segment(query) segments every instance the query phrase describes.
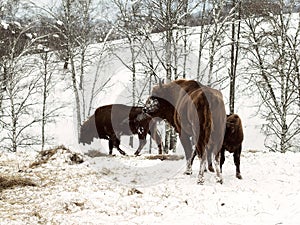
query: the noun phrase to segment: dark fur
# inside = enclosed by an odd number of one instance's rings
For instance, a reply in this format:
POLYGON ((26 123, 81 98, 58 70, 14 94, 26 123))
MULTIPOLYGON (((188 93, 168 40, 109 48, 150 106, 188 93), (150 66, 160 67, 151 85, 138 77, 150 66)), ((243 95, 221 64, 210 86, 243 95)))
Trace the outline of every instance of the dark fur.
MULTIPOLYGON (((243 135, 243 131, 242 124, 240 117, 236 114, 227 115, 226 129, 224 139, 221 150, 221 157, 220 168, 222 172, 222 167, 225 161, 225 150, 229 151, 229 152, 235 154, 233 155, 234 159, 234 162, 236 166, 236 176, 238 179, 242 179, 242 177, 240 171, 240 156, 242 148, 243 135)), ((208 167, 211 172, 215 172, 212 165, 211 158, 208 157, 208 167)), ((192 162, 196 154, 196 152, 193 152, 192 162)))
POLYGON ((123 156, 125 152, 119 148, 120 143, 120 136, 125 135, 138 134, 139 140, 139 146, 134 155, 138 155, 146 143, 146 135, 150 134, 152 138, 156 141, 159 149, 159 154, 162 154, 162 143, 161 138, 157 130, 156 123, 152 121, 152 117, 142 112, 142 107, 133 107, 120 104, 115 104, 111 105, 108 105, 97 108, 93 116, 89 117, 87 121, 82 124, 80 135, 79 143, 86 143, 90 144, 93 140, 94 137, 98 137, 102 139, 106 139, 109 140, 109 154, 112 154, 113 147, 116 147, 123 156))
POLYGON ((227 115, 226 131, 222 148, 221 153, 221 171, 222 169, 222 165, 224 164, 225 160, 225 150, 230 151, 228 152, 233 153, 234 161, 236 168, 236 177, 240 179, 242 179, 242 177, 240 171, 240 157, 242 148, 242 144, 244 136, 243 132, 242 123, 240 118, 237 114, 227 115))
MULTIPOLYGON (((210 139, 214 138, 221 141, 217 150, 213 151, 216 156, 216 161, 219 162, 219 153, 222 145, 225 129, 225 122, 226 118, 225 109, 221 93, 214 89, 202 85, 195 81, 182 79, 160 86, 155 86, 152 91, 152 96, 147 101, 144 110, 152 116, 159 117, 168 121, 172 125, 173 125, 180 136, 180 139, 185 151, 187 162, 188 160, 186 174, 191 174, 192 145, 195 144, 197 152, 202 161, 199 174, 199 182, 203 183, 203 164, 206 159, 206 155, 205 146, 208 145, 210 139), (214 121, 214 118, 218 118, 218 115, 214 115, 212 109, 220 110, 222 119, 214 121), (193 138, 193 143, 189 140, 193 138), (218 129, 214 128, 219 125, 218 129)), ((222 179, 219 173, 220 183, 222 179)))

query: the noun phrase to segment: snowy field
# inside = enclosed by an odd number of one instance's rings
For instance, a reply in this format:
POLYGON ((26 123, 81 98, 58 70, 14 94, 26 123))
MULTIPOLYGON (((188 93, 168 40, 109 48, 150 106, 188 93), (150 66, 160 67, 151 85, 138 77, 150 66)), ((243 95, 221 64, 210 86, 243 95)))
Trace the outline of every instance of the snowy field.
MULTIPOLYGON (((252 96, 241 83, 237 90, 236 111, 242 119, 245 136, 241 158, 241 168, 242 180, 235 179, 235 167, 233 161, 233 156, 226 152, 226 159, 223 169, 224 184, 216 184, 214 173, 206 172, 204 185, 197 185, 197 176, 199 169, 199 160, 194 161, 192 176, 183 175, 185 167, 185 159, 173 161, 150 160, 146 159, 145 148, 141 157, 132 157, 134 150, 124 146, 128 141, 122 141, 123 148, 131 156, 120 156, 114 149, 115 157, 102 156, 98 157, 90 157, 84 154, 89 150, 96 149, 107 153, 107 142, 96 141, 90 146, 83 147, 78 145, 74 128, 75 122, 74 118, 75 110, 69 100, 74 98, 73 93, 65 88, 65 84, 61 81, 54 89, 58 91, 56 97, 69 103, 66 113, 57 123, 48 125, 49 136, 53 136, 55 145, 63 144, 67 148, 59 148, 45 160, 41 161, 39 150, 30 148, 21 150, 16 153, 0 151, 0 225, 45 224, 53 225, 112 224, 125 224, 202 225, 300 225, 300 153, 287 152, 286 154, 267 152, 264 147, 265 136, 261 132, 261 127, 264 122, 257 114, 257 104, 258 98, 252 96), (84 158, 82 163, 74 163, 72 158, 74 151, 84 158)), ((111 77, 111 90, 105 90, 98 99, 94 99, 94 107, 115 103, 128 103, 128 90, 123 83, 131 81, 124 65, 113 62, 105 68, 103 74, 111 77)), ((177 155, 183 154, 182 146, 178 143, 177 155)), ((227 91, 223 89, 225 99, 226 109, 228 104, 227 91)), ((124 50, 122 57, 130 59, 129 53, 124 50)), ((90 68, 89 74, 95 74, 96 66, 90 68)), ((157 150, 153 149, 152 153, 157 154, 157 150)))
MULTIPOLYGON (((159 161, 160 167, 156 170, 146 170, 142 173, 129 174, 130 170, 126 165, 138 164, 145 160, 141 157, 126 157, 117 155, 116 157, 99 157, 91 158, 84 155, 84 162, 79 164, 71 164, 70 155, 66 150, 58 149, 59 150, 44 163, 31 168, 32 163, 37 161, 38 157, 35 153, 30 154, 22 152, 15 153, 1 153, 0 162, 0 171, 2 176, 6 176, 12 179, 20 177, 30 179, 36 186, 17 187, 0 190, 0 224, 68 224, 192 224, 244 224, 284 224, 288 225, 299 224, 300 218, 300 158, 298 153, 267 153, 251 151, 243 151, 241 159, 241 168, 243 180, 235 179, 235 168, 233 164, 232 155, 227 154, 223 172, 224 185, 216 184, 214 173, 205 173, 205 185, 196 185, 196 178, 199 164, 197 160, 193 167, 194 173, 190 176, 183 175, 184 167, 178 167, 177 173, 167 177, 163 176, 170 173, 172 161, 159 161), (161 178, 161 182, 145 185, 141 180, 148 179, 154 179, 154 177, 161 178), (120 182, 120 177, 129 176, 131 182, 125 183, 120 182)), ((180 162, 184 165, 184 159, 180 162)))

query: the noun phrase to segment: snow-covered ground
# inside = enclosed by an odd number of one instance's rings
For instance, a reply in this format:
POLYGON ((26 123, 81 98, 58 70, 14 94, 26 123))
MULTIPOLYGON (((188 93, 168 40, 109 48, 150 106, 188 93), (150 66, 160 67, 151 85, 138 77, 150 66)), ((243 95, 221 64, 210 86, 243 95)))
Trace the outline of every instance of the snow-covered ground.
POLYGON ((223 224, 284 224, 288 225, 299 224, 300 218, 300 158, 298 153, 268 153, 248 151, 243 151, 241 159, 243 180, 238 180, 234 175, 235 168, 233 164, 232 155, 227 154, 223 172, 224 185, 216 184, 214 174, 210 173, 205 174, 206 181, 204 185, 196 185, 196 178, 199 164, 197 160, 193 167, 194 173, 190 176, 183 175, 183 167, 178 167, 177 173, 167 177, 163 176, 170 173, 170 161, 159 161, 160 167, 156 170, 143 170, 143 173, 128 174, 130 170, 126 165, 140 164, 144 157, 126 157, 117 155, 116 157, 100 157, 92 158, 85 156, 85 163, 71 165, 66 150, 60 150, 46 162, 33 168, 29 168, 30 164, 37 160, 37 155, 33 153, 29 154, 25 152, 11 153, 1 153, 0 162, 0 176, 20 177, 29 178, 38 186, 16 187, 9 189, 5 189, 0 192, 0 224, 95 224, 223 224), (162 177, 161 182, 144 185, 143 179, 152 179, 156 177, 162 177), (129 176, 132 182, 124 183, 120 182, 120 177, 129 176))
MULTIPOLYGON (((141 157, 125 156, 120 156, 114 149, 115 157, 96 157, 92 158, 85 155, 83 164, 72 164, 70 160, 70 152, 61 149, 43 164, 33 167, 29 166, 38 160, 38 152, 29 148, 20 150, 16 153, 0 152, 0 225, 13 224, 19 225, 24 224, 122 224, 178 224, 225 225, 229 224, 256 225, 274 224, 295 225, 300 224, 300 153, 287 152, 286 154, 266 152, 264 148, 264 135, 259 131, 263 122, 257 115, 257 99, 245 93, 244 88, 240 87, 236 105, 236 111, 242 119, 245 137, 241 159, 241 166, 242 180, 235 179, 235 168, 231 154, 227 153, 223 170, 224 184, 220 185, 215 182, 215 175, 209 172, 205 174, 205 185, 196 185, 199 166, 197 159, 193 167, 194 173, 190 176, 183 175, 185 164, 185 159, 174 161, 146 160, 147 145, 141 157), (37 186, 15 186, 11 188, 1 188, 2 176, 10 181, 27 178, 34 182, 37 186)), ((93 149, 107 152, 107 142, 98 140, 89 146, 78 145, 74 128, 75 122, 72 117, 74 112, 71 102, 65 111, 68 115, 58 118, 57 123, 48 125, 48 129, 54 137, 53 143, 58 145, 63 144, 73 152, 83 153, 93 149)), ((94 108, 104 104, 121 103, 128 103, 128 90, 124 85, 131 80, 125 66, 114 62, 107 66, 101 76, 106 79, 103 75, 112 76, 111 87, 103 92, 98 99, 94 99, 94 108)), ((73 94, 63 88, 65 84, 61 81, 56 88, 64 90, 63 94, 58 91, 59 100, 69 100, 73 98, 73 94)), ((123 148, 129 155, 133 155, 134 150, 125 145, 129 141, 124 138, 121 142, 123 148)), ((184 154, 179 142, 176 154, 184 154)), ((152 143, 153 147, 152 153, 157 154, 155 143, 152 143)), ((92 67, 89 74, 95 74, 96 69, 92 67)), ((226 103, 226 90, 222 90, 226 103)), ((124 59, 129 54, 124 51, 124 59)))

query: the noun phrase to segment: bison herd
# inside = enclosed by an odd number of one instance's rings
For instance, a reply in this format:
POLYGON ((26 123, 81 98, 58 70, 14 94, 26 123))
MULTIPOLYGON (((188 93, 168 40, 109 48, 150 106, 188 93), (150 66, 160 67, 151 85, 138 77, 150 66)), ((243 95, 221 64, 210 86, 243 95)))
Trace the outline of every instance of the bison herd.
POLYGON ((165 120, 174 127, 178 134, 185 153, 187 163, 185 174, 192 174, 192 162, 197 155, 200 160, 200 165, 198 177, 198 184, 204 184, 204 172, 206 168, 206 162, 208 162, 208 169, 213 172, 216 171, 217 182, 222 183, 222 166, 225 160, 225 150, 233 153, 236 170, 236 177, 242 179, 240 171, 240 156, 242 147, 243 135, 242 123, 240 117, 236 114, 226 115, 223 97, 220 91, 201 84, 193 80, 179 79, 166 84, 160 84, 153 87, 152 92, 143 107, 135 107, 118 104, 108 105, 97 108, 94 114, 90 117, 82 124, 80 132, 79 142, 90 144, 96 137, 109 140, 109 154, 111 154, 114 146, 121 154, 125 155, 125 153, 120 147, 120 139, 122 135, 126 135, 137 134, 139 138, 139 146, 134 155, 139 155, 146 142, 146 135, 148 134, 155 140, 159 150, 159 154, 162 154, 162 144, 161 137, 157 130, 157 121, 161 120, 165 120))

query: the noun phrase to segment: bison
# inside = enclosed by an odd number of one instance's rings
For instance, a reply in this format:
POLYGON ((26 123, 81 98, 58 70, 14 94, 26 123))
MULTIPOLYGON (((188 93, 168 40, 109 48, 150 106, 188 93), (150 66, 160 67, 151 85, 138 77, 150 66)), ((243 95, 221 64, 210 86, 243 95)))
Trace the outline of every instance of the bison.
POLYGON ((165 84, 161 84, 153 87, 151 95, 148 99, 144 108, 144 111, 151 116, 165 119, 173 126, 178 133, 186 155, 187 165, 186 174, 191 174, 192 145, 194 145, 199 157, 201 160, 198 181, 201 185, 204 181, 204 167, 207 155, 205 150, 206 146, 214 140, 216 144, 211 146, 211 150, 208 151, 215 153, 215 159, 214 161, 217 168, 217 176, 218 182, 222 183, 222 178, 220 172, 220 164, 219 153, 222 146, 225 130, 226 114, 222 94, 218 91, 209 87, 202 85, 196 81, 192 80, 181 79, 165 84))
MULTIPOLYGON (((242 148, 243 136, 243 132, 242 123, 240 117, 236 114, 229 114, 231 115, 227 115, 226 128, 224 139, 221 150, 220 169, 222 172, 222 167, 225 161, 225 150, 230 151, 228 152, 233 153, 234 161, 236 168, 236 176, 238 179, 242 179, 241 173, 240 170, 240 157, 242 148)), ((208 156, 208 169, 212 172, 214 172, 210 156, 209 158, 208 156)), ((192 163, 197 153, 194 150, 193 154, 192 159, 192 163)))
POLYGON ((224 164, 225 160, 225 150, 230 151, 228 152, 233 153, 234 161, 236 168, 236 176, 238 179, 242 179, 241 173, 240 170, 240 157, 242 148, 242 144, 244 136, 243 132, 242 123, 240 117, 236 114, 232 114, 227 116, 226 129, 224 140, 221 152, 221 171, 222 169, 222 165, 224 164))
POLYGON ((137 134, 139 138, 139 144, 138 148, 134 154, 138 155, 146 143, 146 135, 149 134, 156 142, 158 146, 159 150, 159 154, 162 154, 162 144, 161 137, 157 130, 156 121, 142 111, 143 107, 138 107, 128 106, 120 104, 113 104, 100 107, 96 109, 94 114, 85 121, 81 127, 80 134, 79 143, 85 143, 89 144, 92 142, 94 137, 98 137, 101 139, 107 139, 109 142, 109 154, 112 154, 113 147, 116 147, 120 154, 125 155, 125 153, 120 147, 120 136, 125 135, 137 134))

